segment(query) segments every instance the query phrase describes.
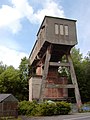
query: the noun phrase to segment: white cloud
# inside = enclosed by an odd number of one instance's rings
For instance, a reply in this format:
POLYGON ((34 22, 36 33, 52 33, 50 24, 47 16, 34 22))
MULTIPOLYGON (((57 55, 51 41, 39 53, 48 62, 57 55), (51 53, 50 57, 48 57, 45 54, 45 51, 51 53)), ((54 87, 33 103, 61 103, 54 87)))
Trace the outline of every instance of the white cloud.
POLYGON ((2 5, 2 8, 0 10, 0 28, 6 27, 10 29, 12 33, 17 33, 22 27, 21 22, 21 18, 22 20, 25 16, 27 19, 28 15, 30 18, 33 12, 33 8, 29 5, 27 0, 11 0, 12 6, 13 7, 6 5, 2 5))
MULTIPOLYGON (((83 53, 83 56, 86 56, 88 52, 89 50, 90 52, 90 38, 89 40, 90 36, 90 14, 89 16, 90 12, 90 7, 88 5, 88 1, 90 2, 89 0, 88 0, 83 2, 79 4, 78 3, 77 11, 73 11, 76 13, 73 13, 74 15, 77 19, 77 26, 78 40, 78 46, 76 47, 80 48, 81 53, 83 53), (86 11, 85 13, 85 9, 83 8, 87 8, 86 11), (78 12, 79 10, 79 14, 78 12)), ((77 4, 76 5, 77 7, 77 4)))
POLYGON ((60 6, 52 0, 46 0, 46 2, 44 2, 43 7, 42 9, 37 11, 37 13, 35 13, 35 18, 40 22, 41 22, 45 15, 53 16, 64 17, 64 15, 65 17, 64 12, 61 6, 60 6))
POLYGON ((33 10, 32 6, 29 5, 28 0, 11 0, 14 8, 17 10, 18 10, 18 11, 21 15, 22 17, 26 17, 27 18, 33 16, 33 10))
POLYGON ((44 16, 47 15, 55 16, 64 17, 65 16, 64 13, 62 6, 61 6, 53 0, 44 0, 44 3, 42 0, 41 3, 42 4, 38 3, 41 5, 35 14, 34 9, 29 3, 28 0, 11 0, 13 5, 16 9, 17 10, 20 12, 21 16, 25 17, 32 23, 41 23, 41 21, 42 21, 44 16))
POLYGON ((50 15, 55 16, 64 17, 64 12, 61 6, 57 5, 59 4, 53 1, 55 0, 45 0, 41 7, 42 7, 41 9, 39 8, 35 14, 33 7, 29 4, 28 0, 10 0, 10 1, 12 5, 13 6, 3 5, 2 4, 2 8, 0 10, 0 28, 5 27, 9 28, 10 29, 12 33, 17 33, 22 28, 21 21, 23 18, 27 18, 31 23, 41 23, 41 20, 42 22, 44 16, 46 15, 50 15))
POLYGON ((18 50, 17 51, 21 49, 21 47, 15 40, 11 39, 10 40, 10 36, 9 39, 6 35, 5 37, 1 37, 0 40, 0 46, 3 46, 7 48, 8 47, 12 49, 18 50))
POLYGON ((2 27, 6 28, 4 27, 9 28, 13 31, 12 32, 18 31, 18 30, 15 25, 17 22, 18 28, 20 27, 20 23, 19 20, 21 17, 20 13, 15 9, 7 5, 3 5, 1 9, 0 10, 0 28, 4 28, 2 27), (16 27, 13 27, 14 26, 16 27))
POLYGON ((28 57, 28 54, 27 54, 23 52, 19 52, 10 48, 3 46, 0 45, 0 61, 3 61, 3 63, 9 66, 10 65, 12 65, 16 68, 18 68, 21 61, 21 58, 26 57, 24 56, 28 57))
POLYGON ((12 65, 16 68, 17 68, 20 62, 22 57, 27 56, 29 56, 26 53, 17 51, 20 47, 17 42, 16 43, 14 42, 15 40, 10 37, 10 35, 17 33, 22 29, 22 25, 21 20, 24 18, 28 19, 31 22, 29 23, 37 24, 41 23, 42 20, 45 15, 50 15, 55 16, 64 17, 64 12, 61 6, 57 5, 59 4, 53 1, 55 0, 49 0, 41 1, 39 4, 41 5, 35 12, 33 6, 30 5, 28 1, 29 0, 8 0, 11 2, 11 6, 9 5, 2 5, 2 7, 0 9, 0 32, 1 30, 0 37, 0 61, 3 61, 3 63, 8 65, 12 65), (8 46, 11 46, 11 48, 8 48, 8 46), (1 34, 2 32, 3 34, 3 35, 1 34))

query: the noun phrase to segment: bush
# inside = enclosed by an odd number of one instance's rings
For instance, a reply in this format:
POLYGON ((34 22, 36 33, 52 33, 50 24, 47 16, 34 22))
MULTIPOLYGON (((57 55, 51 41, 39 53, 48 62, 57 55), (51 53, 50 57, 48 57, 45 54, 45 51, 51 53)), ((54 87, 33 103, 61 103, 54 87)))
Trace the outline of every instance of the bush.
POLYGON ((56 102, 56 114, 59 115, 63 115, 68 114, 71 110, 70 103, 65 102, 61 101, 63 102, 56 102))
POLYGON ((38 109, 39 115, 44 116, 49 116, 54 115, 56 107, 55 103, 51 103, 45 102, 43 103, 42 103, 38 105, 38 109))
POLYGON ((53 102, 51 103, 47 102, 39 103, 39 104, 35 101, 29 102, 31 101, 23 101, 19 103, 19 105, 18 110, 20 115, 24 115, 35 116, 44 116, 59 115, 64 115, 69 113, 71 109, 70 104, 65 102, 53 102))
POLYGON ((30 102, 30 101, 22 101, 22 102, 19 102, 19 106, 18 106, 18 112, 20 115, 35 115, 35 112, 36 112, 35 109, 37 107, 37 102, 36 101, 30 102), (35 112, 34 112, 35 111, 35 112))

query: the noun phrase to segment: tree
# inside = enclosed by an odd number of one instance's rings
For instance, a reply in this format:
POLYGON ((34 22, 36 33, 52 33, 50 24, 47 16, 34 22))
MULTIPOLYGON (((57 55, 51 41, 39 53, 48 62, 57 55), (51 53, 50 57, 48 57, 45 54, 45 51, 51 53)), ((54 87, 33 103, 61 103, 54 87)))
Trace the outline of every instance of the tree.
POLYGON ((83 81, 84 81, 84 87, 83 88, 85 89, 82 89, 82 93, 83 92, 85 97, 83 98, 85 102, 86 101, 90 101, 90 52, 88 52, 87 56, 84 58, 83 63, 84 75, 85 77, 83 81))
POLYGON ((16 69, 12 66, 8 66, 8 67, 3 65, 3 63, 0 64, 0 72, 1 70, 0 75, 0 93, 13 93, 11 94, 15 95, 16 99, 17 97, 19 101, 24 100, 28 100, 28 93, 29 95, 28 90, 28 60, 25 56, 22 60, 21 58, 21 62, 19 66, 19 69, 16 69))
POLYGON ((21 89, 20 86, 20 82, 19 71, 14 68, 13 66, 8 66, 10 67, 7 67, 5 71, 3 71, 0 75, 0 93, 11 93, 16 96, 17 96, 17 95, 21 89))
MULTIPOLYGON (((75 71, 78 84, 80 93, 82 99, 83 101, 83 96, 85 96, 85 95, 82 90, 84 88, 85 80, 84 82, 85 77, 84 74, 83 63, 82 65, 83 61, 83 58, 81 52, 80 54, 80 49, 77 49, 74 47, 71 52, 71 54, 74 66, 75 71)), ((71 93, 73 91, 70 91, 70 95, 71 93)), ((73 93, 72 94, 73 96, 73 93)))
POLYGON ((78 83, 81 96, 83 102, 89 101, 90 99, 90 79, 89 81, 90 75, 90 53, 88 53, 88 56, 84 58, 83 59, 81 52, 80 54, 80 49, 73 48, 72 51, 71 55, 72 53, 72 57, 74 65, 76 75, 78 83))
POLYGON ((19 66, 20 76, 22 87, 22 94, 24 95, 24 99, 27 100, 28 100, 29 93, 29 89, 28 85, 29 87, 28 82, 29 78, 28 73, 29 71, 28 60, 25 56, 22 60, 21 58, 21 62, 19 66))
POLYGON ((5 71, 6 67, 6 65, 3 65, 3 62, 1 60, 0 65, 0 74, 5 71))

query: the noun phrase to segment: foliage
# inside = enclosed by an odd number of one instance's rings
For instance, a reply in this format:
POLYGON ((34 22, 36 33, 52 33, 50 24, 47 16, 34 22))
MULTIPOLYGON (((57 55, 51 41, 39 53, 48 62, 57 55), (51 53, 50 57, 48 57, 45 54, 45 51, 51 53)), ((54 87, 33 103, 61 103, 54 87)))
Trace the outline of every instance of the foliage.
POLYGON ((3 93, 10 93, 15 94, 16 93, 20 90, 19 85, 20 83, 20 79, 18 70, 14 69, 14 67, 12 66, 8 66, 10 67, 6 67, 8 68, 3 72, 0 74, 0 92, 3 93))
POLYGON ((19 69, 21 74, 21 78, 24 80, 28 78, 28 60, 25 56, 22 60, 21 58, 21 64, 20 62, 19 69))
MULTIPOLYGON (((70 71, 69 73, 69 68, 64 66, 60 66, 58 69, 58 72, 61 77, 65 76, 63 77, 69 77, 70 71)), ((65 54, 59 62, 60 63, 61 62, 66 63, 67 61, 66 55, 65 54)))
POLYGON ((68 103, 63 101, 61 102, 57 102, 56 105, 56 114, 59 115, 59 114, 64 115, 69 113, 71 109, 70 107, 70 103, 68 103))
POLYGON ((6 68, 6 65, 3 65, 3 62, 0 62, 0 74, 4 72, 6 68))
POLYGON ((80 54, 80 49, 73 48, 72 50, 72 54, 71 52, 72 56, 73 62, 75 70, 78 83, 81 96, 83 102, 86 102, 90 100, 90 86, 89 88, 90 84, 90 79, 89 81, 90 75, 90 53, 88 53, 88 55, 84 58, 83 59, 81 52, 80 54))
POLYGON ((19 103, 19 108, 18 106, 19 109, 18 110, 19 114, 26 115, 33 115, 34 113, 32 112, 36 110, 35 109, 37 104, 34 100, 33 102, 27 101, 22 101, 20 102, 19 103))
POLYGON ((21 62, 19 68, 20 69, 16 69, 12 66, 7 66, 2 64, 4 63, 0 62, 0 93, 12 93, 19 101, 23 100, 27 100, 28 98, 28 65, 27 67, 28 61, 26 57, 25 56, 22 60, 21 58, 21 62))
POLYGON ((21 118, 20 117, 16 118, 15 118, 11 116, 7 117, 0 117, 0 120, 21 120, 21 118))
POLYGON ((82 91, 84 95, 84 100, 82 101, 86 102, 90 101, 90 54, 88 52, 87 58, 86 56, 83 62, 83 66, 84 72, 83 74, 84 78, 83 82, 84 82, 82 91))
POLYGON ((77 64, 80 62, 81 63, 83 59, 83 57, 81 53, 80 54, 80 49, 76 49, 75 46, 71 51, 72 58, 74 63, 77 64))
POLYGON ((61 65, 58 69, 58 71, 61 77, 62 76, 67 76, 68 78, 69 74, 69 71, 67 67, 61 67, 61 65))
POLYGON ((39 103, 37 110, 38 108, 39 114, 39 115, 44 116, 50 116, 55 114, 55 111, 56 107, 55 103, 51 103, 45 102, 40 104, 39 103))
POLYGON ((28 86, 28 82, 29 78, 28 73, 29 71, 28 60, 25 56, 22 60, 21 58, 21 62, 19 66, 20 77, 21 81, 22 89, 21 94, 22 92, 22 96, 21 100, 28 100, 29 97, 27 96, 29 95, 28 90, 29 89, 28 86))
POLYGON ((38 104, 37 102, 33 101, 32 102, 28 101, 23 101, 19 103, 19 108, 18 106, 19 114, 25 115, 36 116, 48 116, 55 115, 68 114, 70 112, 71 108, 70 109, 70 104, 65 102, 58 102, 52 103, 46 102, 40 103, 38 104))

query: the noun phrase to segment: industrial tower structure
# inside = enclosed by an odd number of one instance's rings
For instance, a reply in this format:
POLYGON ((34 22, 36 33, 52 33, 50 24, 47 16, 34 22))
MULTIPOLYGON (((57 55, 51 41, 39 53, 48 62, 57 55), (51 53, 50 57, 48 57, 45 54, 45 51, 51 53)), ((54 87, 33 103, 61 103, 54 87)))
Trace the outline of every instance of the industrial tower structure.
POLYGON ((33 69, 34 73, 30 79, 29 82, 29 99, 30 101, 34 99, 41 101, 45 100, 43 99, 60 100, 67 99, 68 97, 68 89, 70 88, 74 88, 75 90, 75 96, 78 108, 80 108, 81 104, 81 100, 78 85, 72 61, 70 52, 72 47, 73 47, 77 44, 76 25, 76 20, 74 20, 62 18, 47 16, 45 16, 43 21, 37 34, 37 39, 29 57, 30 64, 33 69), (59 75, 58 74, 58 69, 60 66, 63 67, 67 67, 69 70, 71 75, 72 83, 73 84, 68 84, 68 81, 66 77, 62 77, 59 75), (63 55, 64 56, 66 56, 66 61, 64 62, 62 62, 63 55))

